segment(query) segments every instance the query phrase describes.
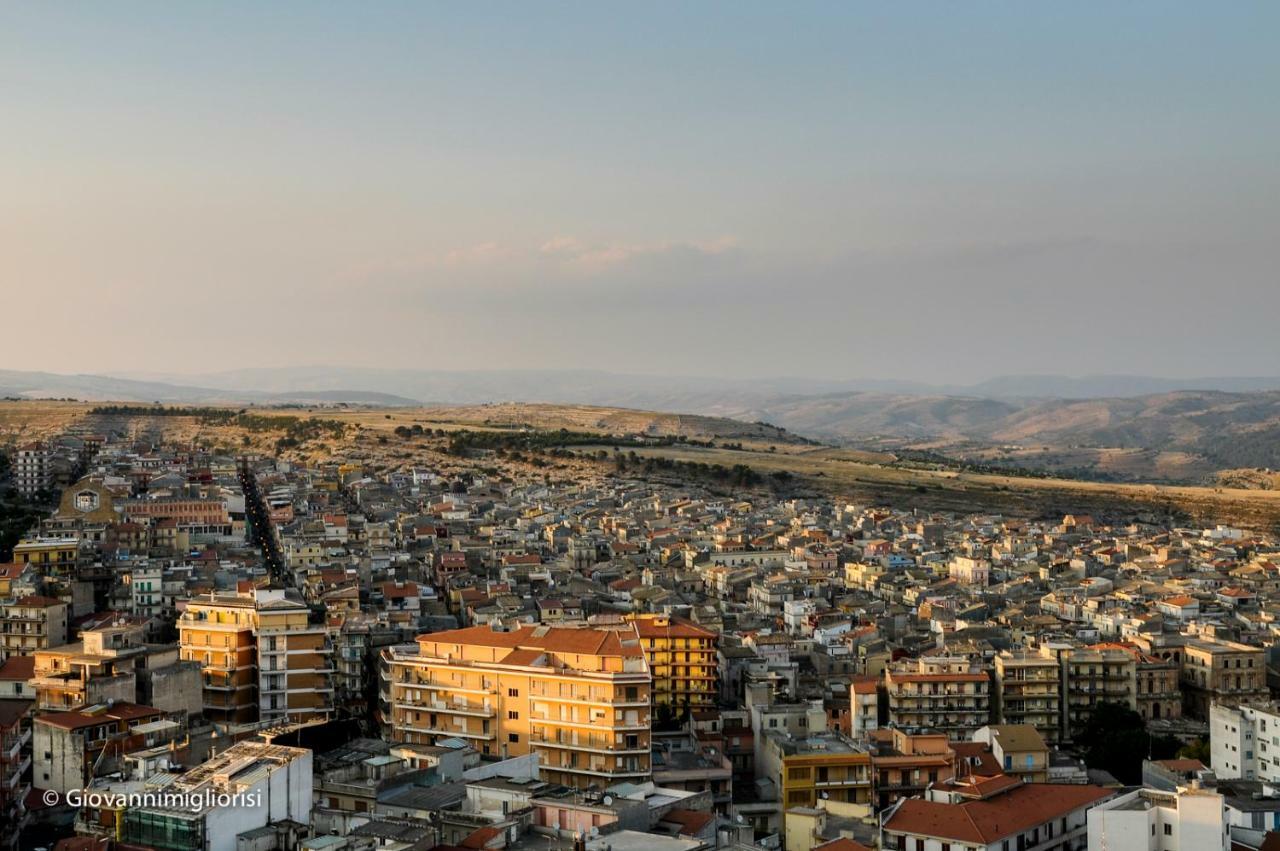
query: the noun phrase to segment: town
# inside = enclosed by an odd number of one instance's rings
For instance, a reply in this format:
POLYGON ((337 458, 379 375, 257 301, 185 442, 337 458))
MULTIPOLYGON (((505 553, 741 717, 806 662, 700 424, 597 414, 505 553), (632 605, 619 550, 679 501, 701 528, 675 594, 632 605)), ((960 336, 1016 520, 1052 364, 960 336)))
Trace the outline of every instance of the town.
POLYGON ((7 491, 31 512, 0 568, 0 848, 119 849, 581 849, 595 851, 730 849, 956 851, 1273 848, 1280 825, 1280 718, 1275 613, 1280 592, 1280 541, 1272 534, 1225 525, 1185 526, 1103 513, 1035 517, 951 513, 783 496, 745 480, 731 494, 696 479, 683 486, 648 480, 622 462, 559 481, 485 441, 453 439, 454 463, 375 469, 361 456, 305 463, 279 453, 222 451, 140 432, 73 429, 7 450, 7 491))

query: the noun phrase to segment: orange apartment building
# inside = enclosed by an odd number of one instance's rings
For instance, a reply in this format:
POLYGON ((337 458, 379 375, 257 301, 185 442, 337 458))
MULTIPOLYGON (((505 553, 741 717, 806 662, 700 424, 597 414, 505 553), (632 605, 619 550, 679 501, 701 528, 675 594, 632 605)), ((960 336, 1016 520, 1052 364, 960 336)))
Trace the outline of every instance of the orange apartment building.
POLYGON ((464 739, 483 753, 510 757, 538 753, 543 780, 578 787, 644 780, 650 776, 650 671, 634 626, 607 629, 540 626, 525 626, 510 632, 479 626, 419 636, 416 647, 388 647, 383 653, 383 697, 387 736, 394 741, 428 744, 452 738, 464 739))
POLYGON ((686 706, 696 709, 715 705, 718 694, 718 657, 716 645, 717 634, 680 618, 654 614, 627 615, 627 620, 634 623, 653 678, 652 701, 654 708, 663 703, 681 710, 686 706))
POLYGON ((181 659, 201 662, 204 672, 204 714, 216 723, 233 725, 273 719, 294 721, 325 720, 332 715, 334 706, 332 646, 327 626, 310 622, 310 610, 300 599, 280 589, 258 589, 233 596, 215 594, 191 600, 179 620, 181 659))

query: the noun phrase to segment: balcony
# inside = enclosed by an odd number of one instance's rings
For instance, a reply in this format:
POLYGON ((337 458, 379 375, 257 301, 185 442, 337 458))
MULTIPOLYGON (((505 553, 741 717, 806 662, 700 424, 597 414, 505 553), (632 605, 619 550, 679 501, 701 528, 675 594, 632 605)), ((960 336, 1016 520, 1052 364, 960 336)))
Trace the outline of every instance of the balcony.
POLYGON ((594 737, 585 737, 580 740, 576 737, 567 740, 563 740, 534 732, 530 737, 530 742, 537 746, 560 749, 605 754, 648 754, 651 749, 647 746, 640 746, 638 742, 634 747, 628 748, 604 738, 594 737))
POLYGON ((626 723, 622 721, 606 719, 599 719, 583 721, 556 718, 543 715, 531 714, 529 720, 536 723, 567 727, 574 727, 590 729, 599 729, 603 728, 620 731, 641 731, 650 729, 650 724, 647 716, 634 723, 626 723))
POLYGON ((492 741, 495 737, 494 732, 474 732, 469 730, 447 729, 417 726, 392 722, 392 728, 398 730, 404 730, 421 734, 449 738, 453 737, 486 741, 492 741))
POLYGON ((603 778, 638 778, 647 779, 651 776, 649 769, 607 769, 603 767, 584 768, 540 763, 539 767, 540 771, 551 772, 563 772, 603 778))

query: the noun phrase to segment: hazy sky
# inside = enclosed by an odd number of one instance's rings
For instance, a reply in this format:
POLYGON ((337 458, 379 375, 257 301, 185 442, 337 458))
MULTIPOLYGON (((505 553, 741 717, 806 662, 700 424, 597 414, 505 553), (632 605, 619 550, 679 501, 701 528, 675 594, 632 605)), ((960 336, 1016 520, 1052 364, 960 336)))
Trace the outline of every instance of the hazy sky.
POLYGON ((0 306, 6 341, 0 367, 70 372, 185 371, 323 363, 433 368, 589 367, 652 373, 877 377, 963 382, 1003 373, 1275 374, 1280 371, 1280 49, 1280 3, 1144 3, 346 3, 9 3, 0 8, 0 306))

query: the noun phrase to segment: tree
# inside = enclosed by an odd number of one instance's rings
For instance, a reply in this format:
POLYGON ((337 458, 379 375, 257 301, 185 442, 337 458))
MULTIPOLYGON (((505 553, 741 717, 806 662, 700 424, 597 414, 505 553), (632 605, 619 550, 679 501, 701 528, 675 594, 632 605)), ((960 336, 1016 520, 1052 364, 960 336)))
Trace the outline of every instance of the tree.
POLYGON ((1178 742, 1170 737, 1153 738, 1148 734, 1143 719, 1136 711, 1121 703, 1105 702, 1096 705, 1083 729, 1076 737, 1075 742, 1081 750, 1088 767, 1107 771, 1124 784, 1140 784, 1142 763, 1149 756, 1155 759, 1170 758, 1177 752, 1178 742))
POLYGON ((1195 742, 1185 745, 1178 750, 1177 757, 1187 759, 1196 759, 1207 766, 1211 763, 1211 754, 1210 745, 1208 741, 1204 739, 1197 739, 1195 742))

